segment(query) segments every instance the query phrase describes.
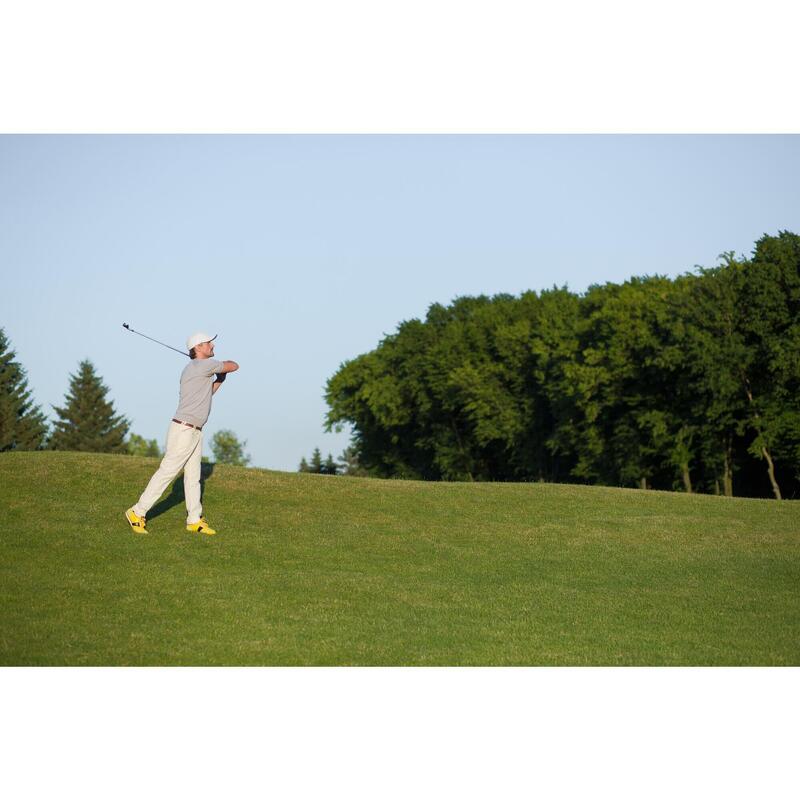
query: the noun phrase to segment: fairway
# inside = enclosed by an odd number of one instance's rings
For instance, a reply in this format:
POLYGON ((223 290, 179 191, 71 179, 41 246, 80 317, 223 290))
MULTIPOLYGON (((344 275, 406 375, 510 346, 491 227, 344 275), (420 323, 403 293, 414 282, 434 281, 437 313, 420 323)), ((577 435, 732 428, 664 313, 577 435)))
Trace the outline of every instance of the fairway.
POLYGON ((542 484, 465 484, 367 480, 216 466, 204 481, 204 513, 220 533, 213 538, 186 532, 181 480, 149 514, 149 535, 134 536, 123 517, 157 465, 157 459, 62 452, 0 454, 0 600, 0 663, 4 665, 799 665, 800 657, 800 503, 742 499, 608 488, 542 484))

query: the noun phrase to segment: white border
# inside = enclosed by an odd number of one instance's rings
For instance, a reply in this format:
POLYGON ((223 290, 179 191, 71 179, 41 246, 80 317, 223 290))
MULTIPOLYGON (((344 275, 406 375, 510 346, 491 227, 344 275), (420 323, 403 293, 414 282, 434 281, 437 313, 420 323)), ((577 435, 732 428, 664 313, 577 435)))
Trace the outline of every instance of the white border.
POLYGON ((763 0, 758 4, 713 0, 677 0, 645 3, 640 0, 562 0, 557 3, 516 0, 297 0, 282 2, 167 0, 73 0, 30 0, 3 6, 0 29, 0 130, 11 132, 661 132, 797 132, 800 116, 795 98, 797 4, 783 0, 763 0))
POLYGON ((794 729, 800 708, 796 669, 645 669, 465 669, 255 669, 10 669, 0 672, 0 703, 4 709, 0 737, 4 766, 3 786, 8 797, 208 797, 299 797, 398 798, 485 797, 738 798, 795 796, 797 785, 794 729))

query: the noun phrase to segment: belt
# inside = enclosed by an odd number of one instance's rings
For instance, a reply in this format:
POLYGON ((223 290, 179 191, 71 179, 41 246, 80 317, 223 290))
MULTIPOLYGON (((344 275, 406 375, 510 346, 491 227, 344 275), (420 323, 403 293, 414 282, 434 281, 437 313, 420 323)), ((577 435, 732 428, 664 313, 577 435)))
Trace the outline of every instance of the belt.
POLYGON ((202 426, 196 426, 190 423, 186 422, 174 418, 170 421, 192 428, 194 428, 200 431, 202 430, 202 426))

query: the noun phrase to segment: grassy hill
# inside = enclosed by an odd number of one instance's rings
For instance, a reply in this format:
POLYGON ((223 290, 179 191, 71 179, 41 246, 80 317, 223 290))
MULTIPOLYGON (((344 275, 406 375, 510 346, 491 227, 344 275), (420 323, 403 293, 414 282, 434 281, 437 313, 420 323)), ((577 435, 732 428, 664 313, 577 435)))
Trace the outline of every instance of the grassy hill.
POLYGON ((800 664, 800 503, 547 484, 441 484, 325 477, 218 466, 205 479, 203 507, 220 534, 212 538, 185 532, 182 481, 149 514, 149 536, 134 536, 123 518, 157 465, 156 459, 72 453, 0 453, 0 665, 273 665, 672 665, 800 664))

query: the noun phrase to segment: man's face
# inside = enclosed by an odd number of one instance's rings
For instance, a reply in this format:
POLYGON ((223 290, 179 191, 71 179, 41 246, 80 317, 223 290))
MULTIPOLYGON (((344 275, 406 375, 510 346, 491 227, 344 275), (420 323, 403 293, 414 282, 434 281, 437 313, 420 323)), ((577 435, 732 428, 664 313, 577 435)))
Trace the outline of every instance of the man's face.
POLYGON ((195 346, 195 350, 196 354, 203 358, 208 358, 213 357, 214 351, 214 342, 205 342, 199 344, 195 346))

